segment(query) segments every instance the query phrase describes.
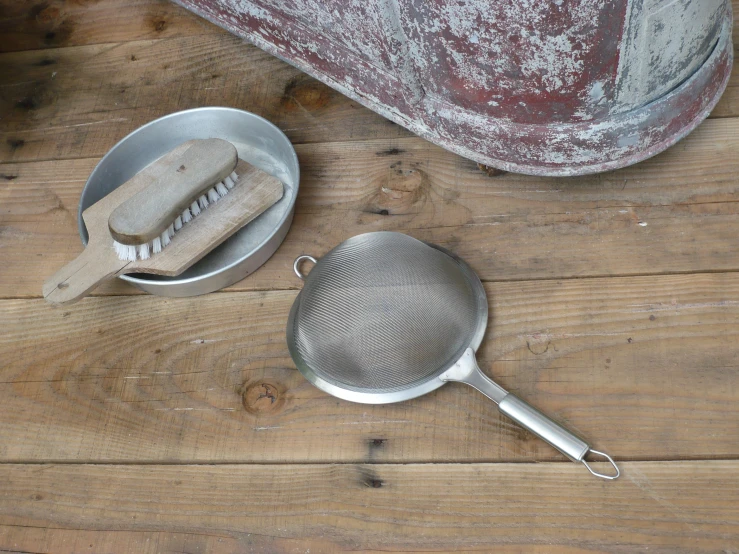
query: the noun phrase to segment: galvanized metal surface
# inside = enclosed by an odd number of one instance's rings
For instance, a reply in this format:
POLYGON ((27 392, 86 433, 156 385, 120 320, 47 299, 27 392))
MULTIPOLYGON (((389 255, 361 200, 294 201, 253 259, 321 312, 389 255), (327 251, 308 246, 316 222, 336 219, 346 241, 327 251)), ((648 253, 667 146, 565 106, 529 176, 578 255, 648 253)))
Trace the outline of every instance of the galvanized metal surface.
POLYGON ((729 0, 550 0, 457 1, 387 0, 176 0, 183 5, 274 54, 423 137, 478 162, 508 170, 534 174, 569 175, 601 171, 635 163, 666 148, 687 134, 707 116, 727 84, 732 65, 731 8, 729 0))
POLYGON ((83 211, 145 167, 179 144, 192 139, 221 138, 234 144, 241 158, 281 180, 284 186, 284 194, 280 200, 197 263, 177 277, 132 274, 119 277, 151 294, 176 297, 191 296, 209 293, 231 285, 247 276, 267 261, 283 241, 291 224, 299 185, 299 167, 296 153, 287 137, 272 123, 252 113, 230 108, 208 107, 177 112, 151 122, 126 136, 107 153, 92 172, 82 192, 78 214, 78 226, 83 243, 87 244, 88 235, 81 215, 83 211))

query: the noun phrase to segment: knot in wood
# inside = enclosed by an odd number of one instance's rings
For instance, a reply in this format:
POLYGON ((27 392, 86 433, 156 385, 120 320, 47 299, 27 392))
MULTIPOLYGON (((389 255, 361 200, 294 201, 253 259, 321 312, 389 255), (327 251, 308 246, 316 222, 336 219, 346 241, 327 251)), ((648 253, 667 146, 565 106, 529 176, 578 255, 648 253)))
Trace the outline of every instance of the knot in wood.
POLYGON ((283 93, 282 104, 289 111, 314 111, 323 107, 329 103, 333 93, 331 89, 318 81, 311 79, 308 80, 297 78, 290 81, 286 86, 283 93))
POLYGON ((388 170, 384 179, 379 182, 379 190, 371 196, 364 211, 384 215, 399 215, 419 212, 425 202, 426 196, 427 180, 425 174, 419 169, 403 166, 402 162, 395 162, 388 170))
POLYGON ((284 397, 278 385, 267 381, 259 381, 246 387, 243 396, 243 400, 244 408, 250 413, 272 413, 278 411, 284 402, 284 397))

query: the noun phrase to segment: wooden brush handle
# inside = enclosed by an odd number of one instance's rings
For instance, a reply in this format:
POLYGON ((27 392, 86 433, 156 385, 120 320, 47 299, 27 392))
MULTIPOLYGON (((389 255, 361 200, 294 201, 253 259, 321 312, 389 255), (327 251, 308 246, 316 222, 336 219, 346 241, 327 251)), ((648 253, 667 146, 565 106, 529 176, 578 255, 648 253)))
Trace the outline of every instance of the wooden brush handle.
POLYGON ((180 156, 154 183, 119 205, 110 215, 108 224, 111 236, 117 241, 123 244, 143 244, 161 235, 184 209, 211 187, 232 173, 237 164, 238 156, 235 146, 222 139, 211 138, 197 141, 180 156))
POLYGON ((129 262, 118 259, 113 250, 111 244, 106 244, 102 242, 89 243, 79 256, 62 268, 45 282, 42 291, 45 299, 54 304, 62 304, 78 300, 105 280, 119 273, 129 262))

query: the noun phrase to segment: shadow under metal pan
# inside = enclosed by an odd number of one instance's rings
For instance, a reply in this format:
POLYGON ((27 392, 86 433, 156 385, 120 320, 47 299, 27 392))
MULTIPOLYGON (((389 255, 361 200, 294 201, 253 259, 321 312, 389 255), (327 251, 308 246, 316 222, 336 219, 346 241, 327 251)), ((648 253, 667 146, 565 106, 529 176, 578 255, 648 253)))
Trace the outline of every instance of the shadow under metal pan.
POLYGON ((284 191, 283 198, 179 276, 172 277, 144 274, 132 274, 119 277, 147 292, 161 296, 182 297, 206 294, 231 285, 252 273, 269 259, 283 241, 292 222, 299 185, 299 166, 296 153, 289 140, 279 128, 260 116, 239 109, 220 107, 204 107, 174 113, 155 120, 137 129, 121 140, 102 158, 89 177, 81 195, 78 213, 78 227, 83 244, 87 245, 88 235, 82 216, 82 212, 160 157, 183 142, 194 139, 219 138, 229 141, 237 148, 240 158, 283 181, 284 191))

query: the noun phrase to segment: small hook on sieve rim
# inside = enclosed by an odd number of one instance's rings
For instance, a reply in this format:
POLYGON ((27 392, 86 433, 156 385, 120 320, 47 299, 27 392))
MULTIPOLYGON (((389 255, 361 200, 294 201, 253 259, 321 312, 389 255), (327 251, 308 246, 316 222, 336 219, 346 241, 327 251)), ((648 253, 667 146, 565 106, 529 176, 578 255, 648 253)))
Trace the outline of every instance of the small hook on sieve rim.
POLYGON ((616 472, 615 475, 609 475, 601 473, 594 471, 591 467, 586 461, 584 457, 580 460, 590 472, 592 474, 597 477, 609 480, 617 479, 620 475, 620 471, 618 467, 612 458, 607 454, 590 448, 586 454, 591 453, 604 457, 612 465, 616 472))
POLYGON ((296 258, 294 262, 293 268, 295 273, 300 280, 305 280, 305 275, 301 273, 299 267, 302 262, 307 260, 316 265, 317 261, 313 256, 307 255, 301 255, 296 258))

